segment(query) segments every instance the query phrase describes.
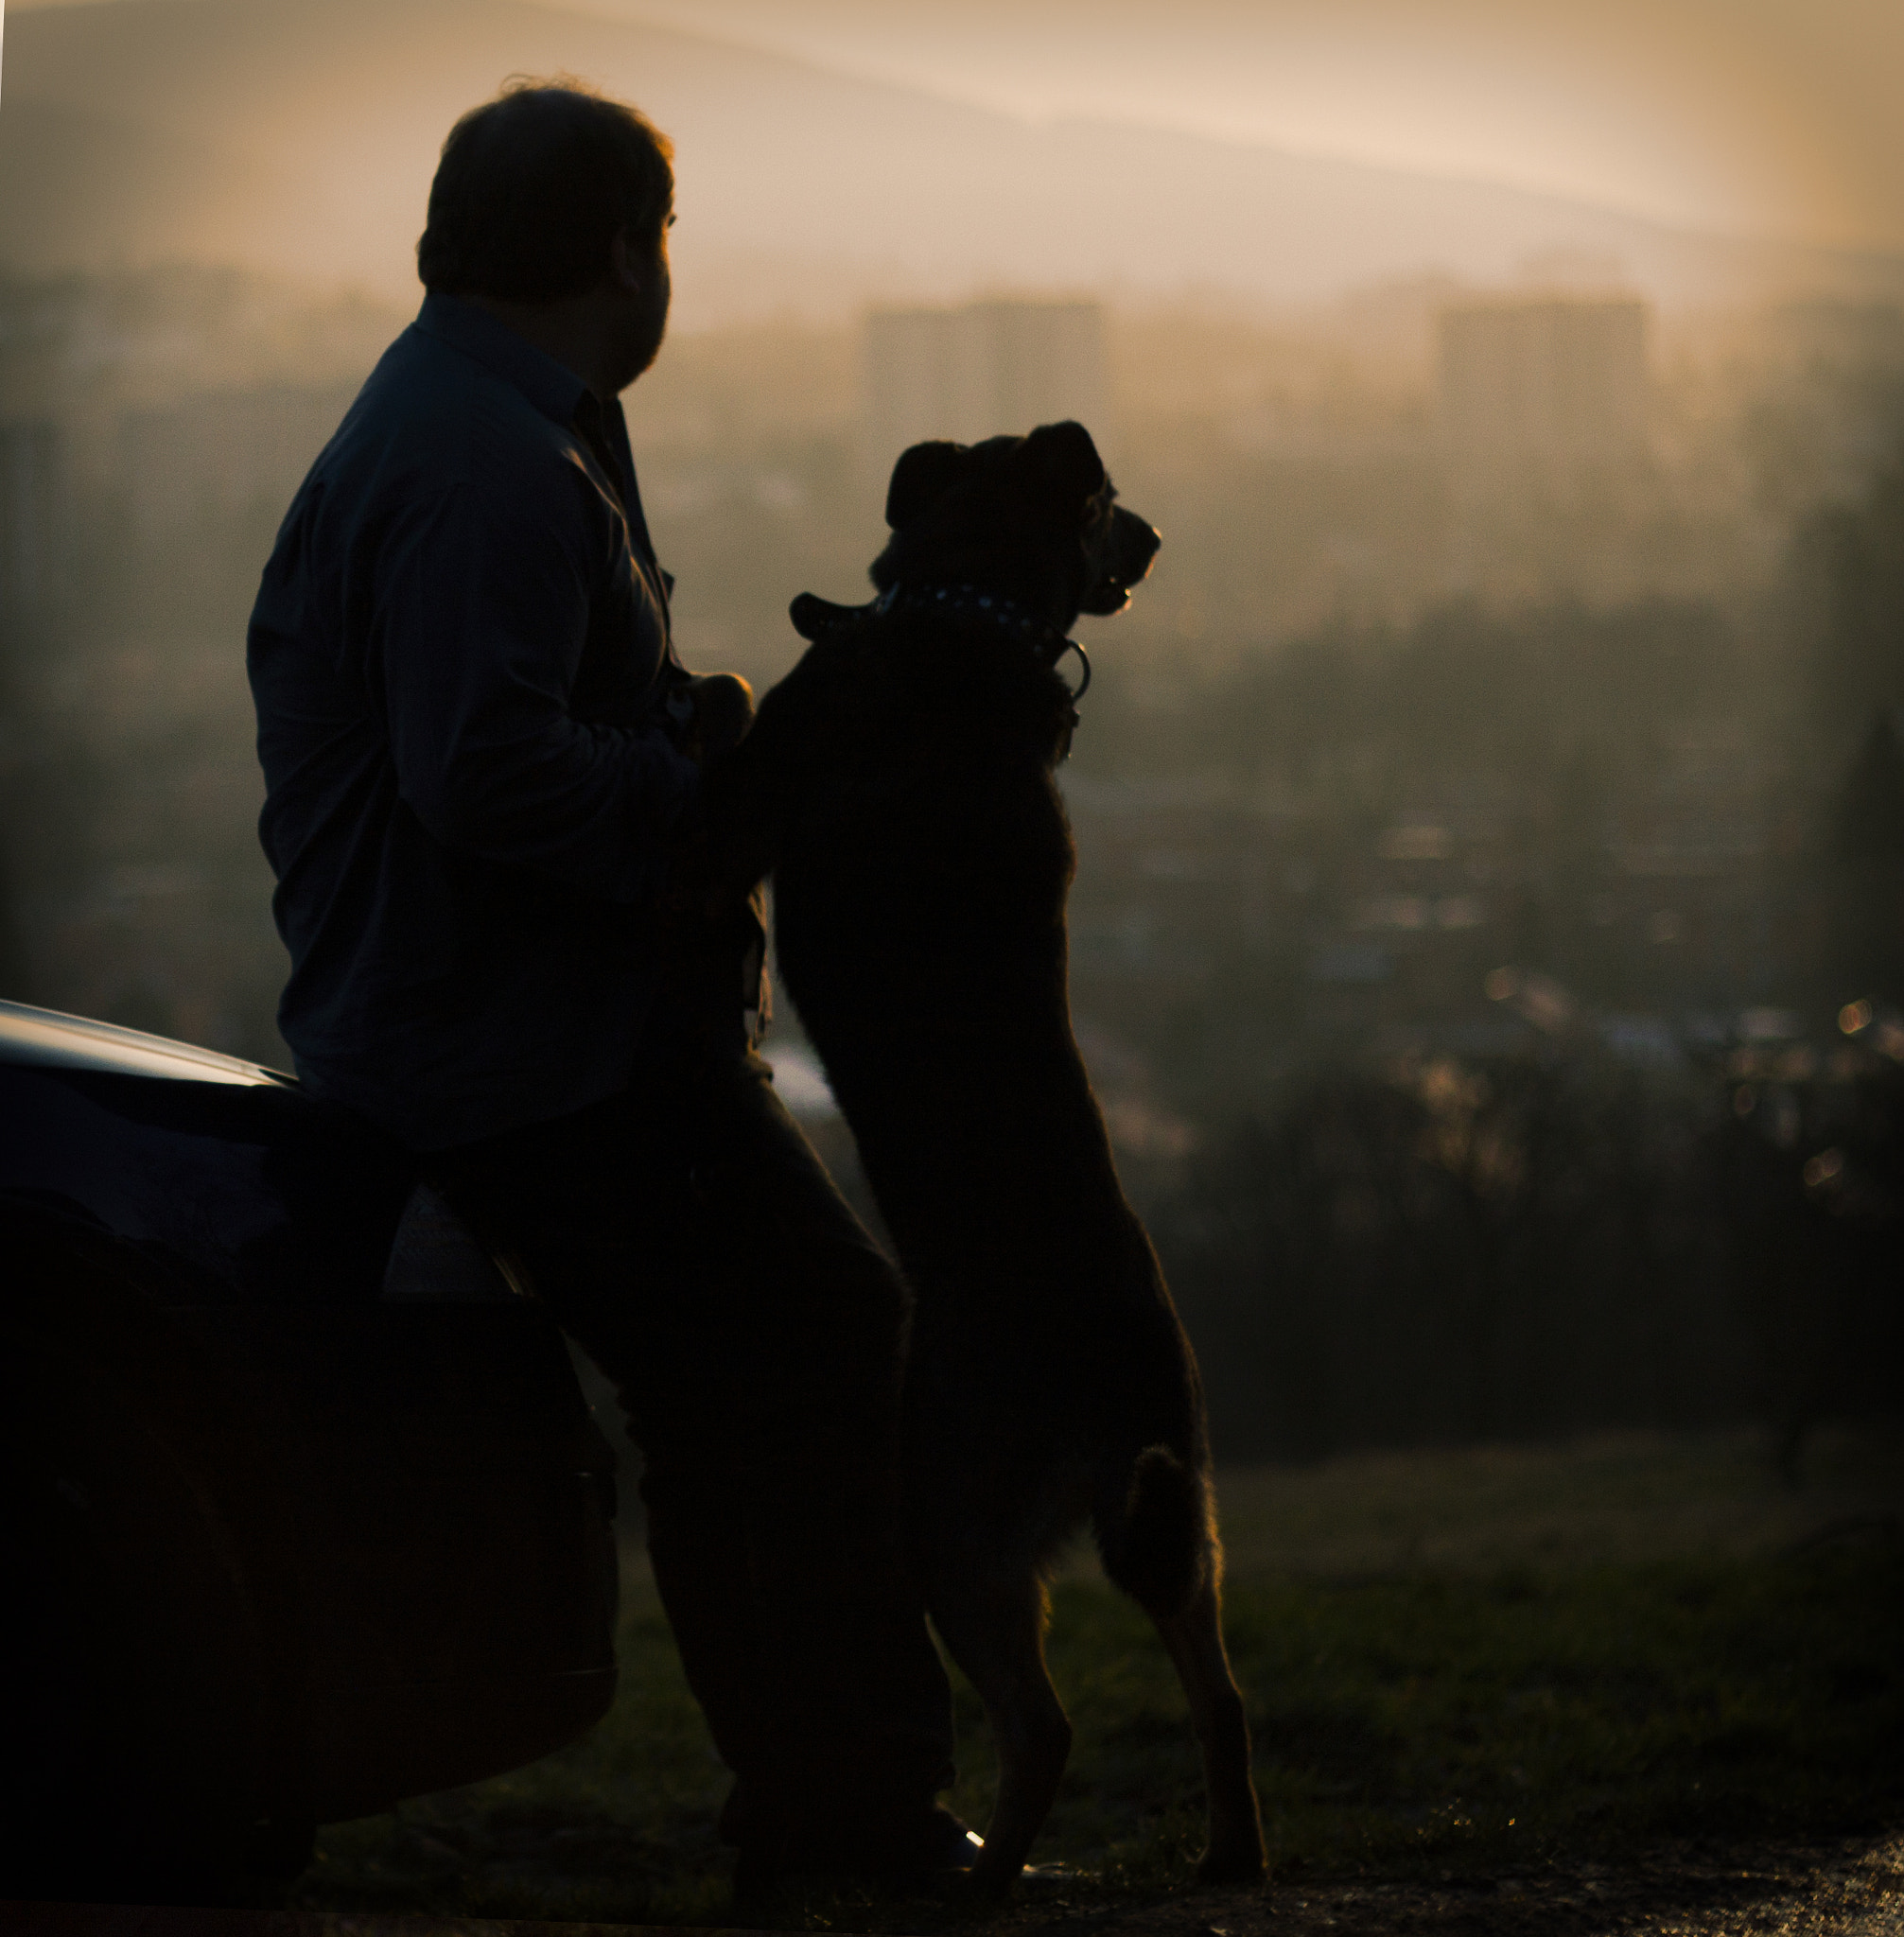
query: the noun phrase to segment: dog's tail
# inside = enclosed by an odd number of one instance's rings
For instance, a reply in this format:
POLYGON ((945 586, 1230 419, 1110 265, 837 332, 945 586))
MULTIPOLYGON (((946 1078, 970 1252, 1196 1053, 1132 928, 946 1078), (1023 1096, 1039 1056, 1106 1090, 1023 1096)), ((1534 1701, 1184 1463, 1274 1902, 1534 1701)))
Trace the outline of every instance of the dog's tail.
POLYGON ((1212 1579, 1221 1562, 1208 1478, 1165 1444, 1144 1448, 1109 1489, 1094 1516, 1094 1531, 1107 1576, 1156 1617, 1167 1617, 1181 1612, 1212 1579))

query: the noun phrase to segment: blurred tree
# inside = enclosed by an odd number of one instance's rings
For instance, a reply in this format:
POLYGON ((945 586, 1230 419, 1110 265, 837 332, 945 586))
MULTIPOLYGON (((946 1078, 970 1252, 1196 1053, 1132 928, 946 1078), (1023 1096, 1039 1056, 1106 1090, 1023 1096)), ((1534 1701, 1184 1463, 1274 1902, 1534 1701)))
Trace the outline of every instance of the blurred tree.
POLYGON ((1900 744, 1897 714, 1885 709, 1875 716, 1840 790, 1832 846, 1835 874, 1831 966, 1838 996, 1904 1003, 1904 744, 1900 744))
POLYGON ((1797 1480, 1804 1442, 1825 1419, 1896 1411, 1904 1398, 1904 1278, 1898 1250, 1904 1240, 1904 1071, 1890 1056, 1866 1051, 1851 1080, 1782 1082, 1776 1077, 1738 1085, 1730 1108, 1706 1139, 1705 1153, 1729 1266, 1753 1350, 1754 1408, 1773 1429, 1775 1458, 1787 1479, 1797 1480))
POLYGON ((1506 1059, 1474 1067, 1444 1056, 1381 1073, 1347 1069, 1317 1073, 1210 1143, 1178 1195, 1155 1211, 1154 1232, 1205 1370, 1219 1448, 1226 1457, 1313 1457, 1361 1445, 1521 1440, 1624 1425, 1690 1425, 1746 1415, 1755 1400, 1752 1362, 1703 1159, 1700 1093, 1587 1056, 1565 1060, 1506 1059))
POLYGON ((1802 642, 1800 673, 1812 723, 1833 749, 1847 744, 1876 709, 1904 707, 1904 445, 1857 502, 1824 509, 1801 525, 1794 547, 1793 594, 1799 604, 1797 630, 1802 642))

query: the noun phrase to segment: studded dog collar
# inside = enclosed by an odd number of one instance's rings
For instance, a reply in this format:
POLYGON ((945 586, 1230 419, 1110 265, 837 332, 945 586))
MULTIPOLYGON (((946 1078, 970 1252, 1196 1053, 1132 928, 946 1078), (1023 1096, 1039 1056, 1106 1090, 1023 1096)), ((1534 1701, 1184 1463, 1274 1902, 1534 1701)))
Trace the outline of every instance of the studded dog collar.
POLYGON ((1076 654, 1083 676, 1071 694, 1074 707, 1092 683, 1092 666, 1082 647, 1055 626, 1008 598, 987 592, 968 582, 938 584, 928 582, 916 585, 895 585, 874 602, 871 610, 881 615, 902 608, 981 618, 1023 640, 1053 670, 1067 652, 1076 654))
POLYGON ((900 609, 980 618, 1022 641, 1043 666, 1052 671, 1068 651, 1076 654, 1084 675, 1070 694, 1070 707, 1058 760, 1068 758, 1072 737, 1080 721, 1075 705, 1091 685, 1092 667, 1081 645, 1014 601, 986 591, 968 582, 926 582, 910 585, 900 582, 865 605, 846 607, 806 592, 794 599, 789 613, 795 629, 810 641, 832 627, 868 617, 882 617, 900 609))

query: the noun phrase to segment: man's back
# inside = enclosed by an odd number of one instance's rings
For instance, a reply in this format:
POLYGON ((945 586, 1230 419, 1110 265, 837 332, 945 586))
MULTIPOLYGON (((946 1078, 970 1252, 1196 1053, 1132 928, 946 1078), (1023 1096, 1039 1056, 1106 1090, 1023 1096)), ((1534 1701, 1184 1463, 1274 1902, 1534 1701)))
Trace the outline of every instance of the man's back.
POLYGON ((291 507, 260 586, 248 648, 268 795, 260 831, 280 883, 273 910, 294 963, 280 1022, 307 1081, 367 1112, 416 1147, 439 1147, 575 1109, 626 1082, 654 988, 653 901, 663 863, 663 839, 691 800, 694 771, 659 724, 672 670, 664 584, 643 528, 619 409, 603 409, 576 376, 475 306, 436 294, 379 364, 291 507))
POLYGON ((667 587, 644 532, 618 398, 659 353, 671 297, 672 147, 638 111, 568 82, 515 84, 456 123, 433 181, 417 269, 431 297, 376 374, 290 510, 261 587, 249 642, 268 796, 261 832, 281 882, 274 910, 294 962, 281 1023, 312 1087, 363 1109, 428 1158, 430 1182, 614 1382, 642 1456, 648 1549, 688 1677, 737 1785, 721 1818, 750 1889, 810 1867, 913 1877, 970 1862, 973 1840, 935 1800, 951 1775, 950 1690, 900 1557, 896 1450, 905 1287, 832 1184, 750 1047, 742 966, 760 938, 748 914, 683 894, 662 935, 656 892, 695 805, 695 768, 658 724, 680 705, 683 742, 712 752, 707 683, 689 682, 669 650, 667 587))

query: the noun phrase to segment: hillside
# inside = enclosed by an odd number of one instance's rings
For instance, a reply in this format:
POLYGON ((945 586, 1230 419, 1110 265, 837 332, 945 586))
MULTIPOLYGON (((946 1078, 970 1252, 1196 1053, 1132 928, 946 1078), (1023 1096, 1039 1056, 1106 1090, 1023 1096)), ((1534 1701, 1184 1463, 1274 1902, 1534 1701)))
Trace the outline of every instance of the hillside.
POLYGON ((682 188, 677 256, 684 324, 795 308, 837 315, 870 297, 953 295, 979 287, 1087 287, 1136 294, 1217 287, 1277 301, 1301 301, 1428 270, 1480 283, 1511 278, 1531 259, 1563 255, 1608 264, 1667 304, 1748 297, 1802 287, 1867 293, 1904 289, 1904 265, 1676 233, 1629 216, 1524 192, 1106 123, 1035 125, 690 33, 606 22, 520 0, 105 0, 103 4, 25 13, 9 22, 0 132, 0 262, 26 270, 175 257, 232 260, 403 293, 437 147, 454 116, 514 72, 575 72, 640 102, 677 140, 682 188))

